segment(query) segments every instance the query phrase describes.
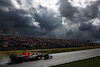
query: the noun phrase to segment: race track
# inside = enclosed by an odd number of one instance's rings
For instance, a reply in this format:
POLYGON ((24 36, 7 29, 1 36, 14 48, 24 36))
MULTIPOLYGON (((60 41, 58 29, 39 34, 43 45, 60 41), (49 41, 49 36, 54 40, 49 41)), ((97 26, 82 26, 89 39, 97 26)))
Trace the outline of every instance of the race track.
POLYGON ((25 62, 18 64, 5 65, 1 66, 0 67, 46 67, 50 66, 55 65, 66 63, 73 62, 74 61, 81 60, 94 57, 99 56, 100 56, 100 48, 96 49, 83 50, 70 52, 57 53, 51 54, 53 57, 53 59, 46 60, 42 60, 27 62, 25 62))

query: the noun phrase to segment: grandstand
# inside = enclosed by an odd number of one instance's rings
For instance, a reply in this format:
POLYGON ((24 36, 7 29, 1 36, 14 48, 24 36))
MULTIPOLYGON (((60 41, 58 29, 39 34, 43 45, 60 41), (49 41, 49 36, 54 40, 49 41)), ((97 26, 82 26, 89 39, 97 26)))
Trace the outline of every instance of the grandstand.
POLYGON ((19 36, 5 35, 0 35, 0 47, 7 48, 11 48, 11 47, 15 48, 13 47, 18 48, 27 48, 27 49, 31 48, 35 49, 33 48, 61 48, 76 47, 91 46, 100 46, 100 44, 98 43, 94 43, 89 41, 85 41, 71 40, 56 39, 39 38, 33 37, 25 37, 19 36))

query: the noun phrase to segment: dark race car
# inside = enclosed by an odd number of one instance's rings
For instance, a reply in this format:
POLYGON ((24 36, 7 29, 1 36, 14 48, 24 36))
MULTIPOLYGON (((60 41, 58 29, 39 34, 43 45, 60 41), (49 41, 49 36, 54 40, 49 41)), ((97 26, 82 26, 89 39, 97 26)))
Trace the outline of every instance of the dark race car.
POLYGON ((40 53, 36 54, 28 52, 25 53, 20 55, 12 54, 11 53, 10 58, 13 64, 14 63, 21 63, 25 61, 31 61, 35 60, 48 59, 52 59, 53 57, 51 55, 47 54, 42 54, 40 53))

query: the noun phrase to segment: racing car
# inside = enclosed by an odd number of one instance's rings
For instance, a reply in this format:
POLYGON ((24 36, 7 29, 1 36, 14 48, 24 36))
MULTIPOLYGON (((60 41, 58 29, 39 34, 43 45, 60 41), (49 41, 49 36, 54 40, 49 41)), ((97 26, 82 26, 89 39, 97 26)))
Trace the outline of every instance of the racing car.
POLYGON ((48 59, 52 59, 53 57, 52 56, 48 54, 44 54, 38 53, 37 54, 29 52, 27 52, 19 55, 15 54, 11 54, 10 57, 11 62, 14 63, 21 63, 25 61, 31 61, 35 60, 48 59))

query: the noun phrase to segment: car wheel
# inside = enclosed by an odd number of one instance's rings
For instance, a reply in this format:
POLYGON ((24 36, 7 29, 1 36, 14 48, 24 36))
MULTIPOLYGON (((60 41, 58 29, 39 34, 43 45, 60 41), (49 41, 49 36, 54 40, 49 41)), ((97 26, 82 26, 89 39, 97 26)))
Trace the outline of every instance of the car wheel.
POLYGON ((16 62, 17 56, 16 54, 11 54, 10 57, 10 59, 13 63, 16 62))
POLYGON ((45 54, 44 57, 44 59, 49 59, 49 55, 47 54, 45 54))
POLYGON ((22 63, 23 62, 23 58, 21 57, 17 57, 16 62, 17 63, 22 63))
POLYGON ((48 57, 51 59, 54 57, 52 56, 48 57))

